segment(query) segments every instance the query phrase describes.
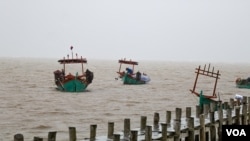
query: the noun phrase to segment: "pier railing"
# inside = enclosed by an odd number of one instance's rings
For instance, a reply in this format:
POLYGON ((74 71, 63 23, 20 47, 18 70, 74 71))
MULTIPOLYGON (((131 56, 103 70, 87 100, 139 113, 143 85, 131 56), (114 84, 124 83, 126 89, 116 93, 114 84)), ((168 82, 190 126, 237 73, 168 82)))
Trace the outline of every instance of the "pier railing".
MULTIPOLYGON (((125 117, 124 122, 124 127, 123 131, 118 132, 114 132, 114 122, 108 122, 108 128, 107 135, 97 137, 96 134, 97 125, 95 124, 90 125, 90 137, 82 140, 77 139, 76 131, 76 127, 69 127, 69 141, 97 141, 95 140, 104 141, 169 141, 222 141, 222 125, 250 125, 250 97, 243 96, 242 101, 235 102, 235 100, 231 99, 227 102, 222 103, 220 101, 216 103, 205 104, 201 107, 197 105, 193 116, 191 107, 186 107, 186 112, 184 117, 182 114, 182 108, 175 108, 175 117, 172 119, 171 111, 166 111, 166 116, 165 121, 159 121, 160 117, 159 113, 155 112, 153 119, 153 124, 147 124, 147 116, 141 116, 140 123, 140 127, 133 129, 130 128, 130 119, 125 117)), ((56 141, 56 131, 50 131, 48 135, 47 141, 56 141)), ((24 136, 21 134, 15 134, 14 137, 14 141, 24 141, 24 136)), ((45 139, 40 137, 34 136, 33 141, 45 141, 45 139)))

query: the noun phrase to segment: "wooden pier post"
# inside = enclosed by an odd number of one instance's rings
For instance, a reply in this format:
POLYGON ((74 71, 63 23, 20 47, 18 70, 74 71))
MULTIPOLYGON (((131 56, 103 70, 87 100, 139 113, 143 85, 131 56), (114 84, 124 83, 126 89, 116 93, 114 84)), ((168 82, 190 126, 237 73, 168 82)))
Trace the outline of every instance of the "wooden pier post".
POLYGON ((152 141, 152 126, 146 126, 145 139, 145 141, 152 141))
POLYGON ((145 131, 147 122, 147 117, 145 116, 141 116, 140 127, 140 131, 143 132, 145 131))
POLYGON ((124 120, 124 139, 129 139, 130 131, 130 120, 131 119, 127 118, 125 119, 124 120))
POLYGON ((187 120, 188 133, 188 137, 186 137, 185 141, 194 141, 195 134, 194 133, 194 118, 192 117, 188 117, 187 120))
POLYGON ((96 131, 97 125, 95 124, 91 125, 90 126, 90 141, 94 141, 96 137, 96 131))
POLYGON ((167 126, 171 126, 171 111, 166 111, 166 120, 167 126))
POLYGON ((186 118, 187 118, 191 117, 192 111, 191 112, 191 107, 186 107, 186 118))
POLYGON ((69 141, 76 141, 77 137, 76 136, 76 128, 74 127, 69 127, 69 141))
POLYGON ((162 137, 161 141, 167 141, 167 124, 165 123, 161 123, 162 133, 162 137))
POLYGON ((48 135, 48 141, 56 141, 56 133, 58 132, 55 131, 51 131, 53 132, 49 132, 48 135))
POLYGON ((233 109, 234 109, 235 103, 233 98, 230 98, 230 108, 233 109))
POLYGON ((108 131, 107 138, 109 139, 113 139, 114 129, 114 122, 108 122, 108 131))
POLYGON ((180 108, 176 108, 175 112, 176 114, 176 118, 174 119, 181 120, 182 113, 182 109, 180 108))
POLYGON ((218 103, 218 114, 219 120, 218 135, 218 141, 222 141, 222 131, 223 119, 223 115, 222 104, 220 100, 218 103))
POLYGON ((242 125, 247 125, 247 97, 245 96, 243 96, 242 103, 242 125))
POLYGON ((215 117, 215 110, 216 104, 213 102, 211 102, 210 105, 210 110, 209 114, 210 122, 211 126, 210 124, 210 141, 216 141, 216 130, 215 119, 214 115, 215 117))
POLYGON ((205 116, 206 115, 202 114, 200 116, 200 141, 206 141, 206 137, 205 124, 205 116))
POLYGON ((15 134, 14 137, 14 141, 24 141, 24 137, 22 133, 21 135, 19 132, 19 134, 15 134))
POLYGON ((174 126, 173 124, 175 132, 174 139, 174 141, 180 141, 180 135, 181 131, 180 133, 181 129, 180 131, 181 124, 181 120, 179 119, 175 119, 174 122, 174 126))
POLYGON ((114 134, 113 137, 114 137, 113 141, 120 141, 120 134, 114 134))
POLYGON ((248 100, 247 104, 248 102, 248 111, 247 109, 248 113, 248 123, 250 126, 250 98, 249 96, 247 102, 248 100))
POLYGON ((200 118, 199 117, 201 113, 201 107, 198 105, 196 105, 196 118, 200 118))
POLYGON ((155 112, 154 114, 153 123, 153 130, 159 130, 159 125, 160 117, 159 113, 155 112))
POLYGON ((43 141, 43 138, 38 137, 34 137, 33 141, 43 141))
POLYGON ((207 104, 203 104, 203 113, 206 119, 208 117, 209 109, 210 109, 209 106, 211 105, 207 104))
POLYGON ((138 131, 136 130, 131 130, 131 132, 130 141, 137 141, 138 139, 138 131))
POLYGON ((235 112, 236 116, 235 123, 236 125, 240 125, 241 121, 240 123, 240 106, 236 106, 235 108, 235 112))

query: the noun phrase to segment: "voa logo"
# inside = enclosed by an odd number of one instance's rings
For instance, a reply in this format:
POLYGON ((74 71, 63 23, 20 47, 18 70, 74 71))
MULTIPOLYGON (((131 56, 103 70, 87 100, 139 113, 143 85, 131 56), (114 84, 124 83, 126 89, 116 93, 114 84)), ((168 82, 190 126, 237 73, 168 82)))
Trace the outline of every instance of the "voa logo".
POLYGON ((246 133, 244 129, 239 129, 241 130, 237 129, 226 129, 226 132, 228 136, 246 136, 246 133))

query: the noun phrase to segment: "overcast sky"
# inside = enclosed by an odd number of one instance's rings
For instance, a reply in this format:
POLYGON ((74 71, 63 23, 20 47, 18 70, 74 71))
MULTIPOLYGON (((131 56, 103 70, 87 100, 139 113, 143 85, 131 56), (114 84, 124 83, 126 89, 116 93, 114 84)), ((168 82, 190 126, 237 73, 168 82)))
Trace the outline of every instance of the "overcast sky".
POLYGON ((74 46, 74 51, 81 55, 90 59, 113 59, 128 58, 138 60, 155 60, 178 61, 198 61, 221 62, 250 62, 250 0, 141 0, 0 0, 0 57, 29 57, 60 58, 70 53, 70 46, 74 46))

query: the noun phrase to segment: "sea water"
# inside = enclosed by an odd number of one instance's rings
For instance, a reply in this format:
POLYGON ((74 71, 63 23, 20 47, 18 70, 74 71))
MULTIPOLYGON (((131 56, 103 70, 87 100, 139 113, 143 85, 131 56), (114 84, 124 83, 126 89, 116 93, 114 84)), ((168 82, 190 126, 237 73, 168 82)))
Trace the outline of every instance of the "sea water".
MULTIPOLYGON (((244 78, 250 75, 250 64, 207 62, 181 62, 159 61, 140 61, 139 66, 135 66, 135 71, 139 71, 147 74, 151 80, 148 84, 142 85, 123 85, 116 72, 118 71, 119 65, 117 60, 89 60, 84 68, 94 72, 94 77, 93 81, 88 87, 86 92, 76 93, 70 93, 57 91, 55 85, 53 71, 63 68, 57 61, 57 59, 19 58, 1 58, 0 63, 0 75, 1 79, 0 88, 0 141, 13 140, 14 135, 18 133, 24 134, 24 140, 33 140, 34 136, 45 138, 48 136, 48 132, 53 131, 57 131, 57 141, 67 141, 69 138, 68 127, 76 127, 77 133, 77 139, 81 140, 89 137, 90 127, 91 124, 97 124, 97 136, 106 136, 107 132, 108 122, 115 122, 115 132, 123 131, 123 123, 125 118, 130 118, 131 122, 131 128, 138 128, 140 125, 140 116, 147 116, 147 124, 153 124, 153 116, 156 111, 160 114, 160 121, 165 121, 166 111, 175 111, 176 108, 182 108, 184 113, 186 107, 193 107, 193 113, 198 102, 198 98, 189 91, 193 88, 196 75, 195 68, 210 64, 210 72, 214 66, 215 74, 219 69, 220 79, 218 80, 216 92, 222 101, 229 101, 230 98, 234 98, 235 94, 239 94, 243 96, 250 96, 250 90, 235 88, 235 81, 239 76, 244 78)), ((205 77, 201 77, 202 81, 198 79, 197 91, 203 89, 203 94, 212 95, 215 79, 205 77)))

